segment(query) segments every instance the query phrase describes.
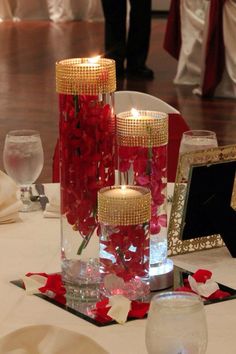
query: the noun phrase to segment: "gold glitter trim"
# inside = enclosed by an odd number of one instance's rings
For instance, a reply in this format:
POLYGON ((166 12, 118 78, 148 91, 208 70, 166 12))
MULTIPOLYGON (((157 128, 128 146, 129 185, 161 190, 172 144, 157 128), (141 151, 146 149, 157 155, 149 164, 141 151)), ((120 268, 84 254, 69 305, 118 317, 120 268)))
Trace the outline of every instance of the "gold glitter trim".
POLYGON ((56 62, 56 92, 64 94, 70 94, 74 95, 79 94, 92 95, 102 93, 100 94, 114 92, 116 89, 115 61, 111 59, 100 58, 93 63, 91 58, 70 58, 72 59, 67 59, 56 62))
MULTIPOLYGON (((214 163, 218 163, 236 160, 236 145, 230 145, 221 147, 192 152, 187 152, 180 156, 178 164, 175 186, 168 231, 168 255, 170 256, 187 253, 225 246, 223 240, 219 234, 204 236, 199 235, 199 237, 197 238, 186 240, 182 240, 181 236, 184 223, 184 212, 187 207, 186 202, 187 191, 189 182, 186 184, 185 176, 185 172, 186 165, 208 165, 214 163)), ((235 195, 236 183, 235 181, 232 195, 231 204, 233 208, 236 204, 235 195)))
POLYGON ((151 215, 151 194, 149 189, 143 187, 135 186, 128 186, 130 185, 124 187, 129 191, 135 191, 138 193, 133 195, 126 194, 122 195, 119 191, 123 189, 123 186, 115 186, 102 188, 98 193, 98 218, 99 222, 101 222, 112 225, 135 225, 144 223, 149 222, 151 215), (114 194, 117 190, 117 194, 115 197, 114 194))
POLYGON ((123 112, 117 115, 117 141, 118 145, 123 146, 136 146, 151 147, 164 145, 168 143, 168 114, 162 112, 150 111, 138 110, 138 116, 134 117, 131 112, 132 111, 123 112))

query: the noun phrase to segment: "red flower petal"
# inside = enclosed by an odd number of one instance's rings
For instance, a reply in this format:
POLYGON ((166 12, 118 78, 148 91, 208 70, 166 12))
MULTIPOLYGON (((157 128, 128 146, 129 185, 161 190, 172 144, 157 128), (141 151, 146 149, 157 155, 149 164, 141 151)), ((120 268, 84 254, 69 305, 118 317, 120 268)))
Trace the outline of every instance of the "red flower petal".
POLYGON ((216 291, 207 298, 211 300, 216 299, 220 299, 230 296, 231 294, 225 291, 223 291, 219 289, 216 291))
POLYGON ((200 283, 204 283, 207 281, 205 280, 211 279, 212 275, 212 274, 213 273, 208 270, 202 269, 197 270, 193 275, 192 274, 193 278, 197 281, 196 282, 200 283))
POLYGON ((149 181, 149 176, 145 175, 140 175, 142 176, 137 176, 136 179, 137 184, 141 186, 147 186, 149 184, 150 180, 149 181))
POLYGON ((129 317, 139 318, 143 318, 148 312, 149 311, 150 303, 143 303, 135 301, 132 301, 131 305, 131 309, 128 314, 129 317))
MULTIPOLYGON (((111 307, 109 305, 107 308, 108 302, 109 304, 109 299, 105 298, 105 299, 96 303, 96 308, 92 310, 92 312, 95 316, 96 320, 100 322, 101 323, 106 323, 112 321, 112 318, 109 316, 107 314, 111 307)), ((135 301, 131 301, 131 308, 128 314, 128 318, 143 318, 148 312, 150 304, 148 303, 144 303, 135 301)))
POLYGON ((47 277, 47 281, 44 287, 40 287, 38 290, 42 293, 44 294, 48 292, 51 292, 55 294, 54 299, 58 302, 64 304, 66 303, 66 297, 65 299, 66 290, 62 282, 62 279, 60 274, 56 274, 36 273, 27 273, 26 276, 31 277, 29 276, 36 275, 40 275, 45 277, 46 279, 47 277))

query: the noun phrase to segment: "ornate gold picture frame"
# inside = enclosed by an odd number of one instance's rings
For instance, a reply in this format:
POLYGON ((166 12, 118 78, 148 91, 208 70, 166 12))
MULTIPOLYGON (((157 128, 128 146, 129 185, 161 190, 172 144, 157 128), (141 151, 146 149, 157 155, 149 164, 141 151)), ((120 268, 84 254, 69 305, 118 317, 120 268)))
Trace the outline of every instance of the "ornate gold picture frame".
MULTIPOLYGON (((168 255, 170 256, 223 246, 229 242, 229 250, 232 237, 226 233, 226 243, 221 231, 221 233, 214 231, 223 230, 226 226, 219 224, 217 204, 213 198, 217 198, 219 206, 219 198, 223 198, 224 192, 224 184, 228 185, 228 189, 230 189, 230 199, 226 207, 223 212, 224 215, 226 209, 230 211, 233 222, 236 228, 236 179, 235 175, 236 157, 236 145, 226 146, 193 152, 184 153, 179 159, 173 198, 173 202, 171 210, 168 233, 168 255), (213 220, 213 227, 201 225, 201 216, 198 220, 197 215, 203 215, 203 209, 210 210, 209 219, 213 220), (196 193, 196 187, 199 192, 199 197, 200 201, 202 193, 205 199, 199 207, 198 214, 195 212, 195 206, 200 202, 196 193), (209 182, 213 175, 214 183, 218 183, 219 188, 215 184, 215 193, 209 182), (194 235, 183 233, 186 229, 186 223, 190 225, 187 229, 192 231, 194 235), (208 189, 212 189, 210 196, 204 196, 204 190, 208 193, 208 189), (204 182, 204 175, 208 181, 208 188, 204 182), (222 184, 219 174, 223 173, 222 184), (207 230, 213 230, 213 233, 208 234, 207 230), (191 221, 192 214, 195 219, 193 223, 191 221), (195 221, 196 230, 192 227, 195 221), (186 167, 188 171, 188 177, 186 174, 186 167), (198 225, 200 231, 197 235, 198 225), (214 216, 215 217, 216 227, 214 224, 214 216), (192 191, 195 187, 195 194, 192 191), (195 202, 193 199, 193 194, 195 197, 195 202), (223 191, 220 196, 221 189, 223 191), (212 175, 208 176, 209 172, 212 175)), ((205 218, 208 224, 208 215, 205 218)), ((236 253, 236 243, 234 246, 236 253)))

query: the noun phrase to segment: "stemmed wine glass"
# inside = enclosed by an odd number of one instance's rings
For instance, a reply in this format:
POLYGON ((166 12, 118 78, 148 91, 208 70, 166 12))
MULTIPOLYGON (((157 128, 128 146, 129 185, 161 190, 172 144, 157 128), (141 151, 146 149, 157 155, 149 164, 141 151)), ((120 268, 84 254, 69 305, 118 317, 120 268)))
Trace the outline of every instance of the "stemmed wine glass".
POLYGON ((152 298, 147 321, 146 330, 146 345, 148 354, 185 354, 189 353, 194 354, 202 354, 206 353, 207 343, 207 326, 203 302, 199 296, 193 293, 173 291, 173 292, 160 293, 152 298))
MULTIPOLYGON (((183 133, 180 145, 179 151, 179 155, 181 155, 187 152, 191 152, 196 151, 208 149, 217 147, 218 145, 216 134, 214 131, 206 130, 190 130, 183 133)), ((188 164, 186 163, 184 167, 184 177, 187 181, 188 180, 189 168, 188 164)))
POLYGON ((193 151, 202 150, 218 146, 217 141, 216 133, 214 131, 204 130, 190 130, 183 133, 180 146, 180 154, 187 152, 193 151))
POLYGON ((20 211, 26 212, 39 209, 39 204, 32 202, 30 198, 31 193, 30 192, 31 185, 39 176, 43 168, 44 158, 42 144, 39 132, 34 130, 14 130, 7 133, 4 146, 3 155, 3 159, 4 167, 8 175, 20 186, 21 198, 23 205, 20 211))

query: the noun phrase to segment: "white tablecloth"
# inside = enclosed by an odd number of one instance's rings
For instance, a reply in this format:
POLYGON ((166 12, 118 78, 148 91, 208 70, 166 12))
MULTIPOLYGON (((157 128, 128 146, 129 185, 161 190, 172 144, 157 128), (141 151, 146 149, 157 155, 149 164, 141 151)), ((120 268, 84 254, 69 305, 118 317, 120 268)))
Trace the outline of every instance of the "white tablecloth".
MULTIPOLYGON (((139 320, 128 322, 123 325, 115 325, 99 328, 35 296, 27 296, 23 290, 9 283, 10 280, 17 279, 28 272, 55 272, 60 270, 60 220, 44 218, 42 211, 29 213, 21 214, 22 222, 4 225, 0 225, 0 247, 1 251, 0 262, 0 336, 6 334, 15 329, 34 324, 50 324, 73 330, 91 337, 111 354, 145 354, 145 328, 146 320, 139 320)), ((207 354, 214 354, 218 353, 235 354, 236 300, 231 300, 205 306, 209 333, 209 341, 207 354)), ((200 268, 212 270, 214 279, 236 289, 236 260, 232 258, 226 248, 221 248, 173 257, 175 264, 193 271, 200 268)), ((46 193, 50 193, 50 185, 46 185, 46 193)))

